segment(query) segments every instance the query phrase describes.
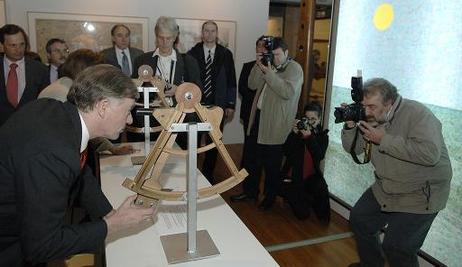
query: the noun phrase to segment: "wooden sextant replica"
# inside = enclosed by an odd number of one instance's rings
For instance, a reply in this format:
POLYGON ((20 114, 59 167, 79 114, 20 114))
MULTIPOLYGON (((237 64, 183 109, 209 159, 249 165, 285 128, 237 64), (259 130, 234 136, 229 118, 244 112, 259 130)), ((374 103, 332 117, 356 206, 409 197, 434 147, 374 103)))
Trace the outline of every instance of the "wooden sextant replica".
POLYGON ((184 83, 176 89, 175 97, 177 104, 175 108, 159 108, 154 110, 153 115, 161 125, 162 129, 158 138, 136 176, 134 180, 126 178, 122 185, 137 194, 136 204, 148 207, 157 204, 159 200, 187 200, 188 212, 188 228, 186 233, 169 236, 161 236, 162 241, 169 263, 183 262, 208 257, 219 254, 217 249, 206 230, 197 231, 197 199, 206 198, 226 191, 243 181, 248 174, 245 169, 238 170, 222 141, 222 134, 220 130, 220 125, 223 115, 223 110, 218 107, 206 108, 200 104, 201 96, 201 90, 193 83, 184 83), (213 148, 217 149, 232 176, 222 182, 206 188, 197 189, 197 155, 213 148), (162 169, 170 155, 182 155, 188 157, 187 172, 187 191, 168 191, 162 189, 160 178, 162 169), (188 150, 180 150, 173 147, 177 134, 184 131, 188 131, 188 150), (213 142, 197 149, 197 131, 207 131, 213 142), (196 113, 200 123, 182 123, 187 113, 196 113), (185 246, 187 238, 187 247, 185 246))

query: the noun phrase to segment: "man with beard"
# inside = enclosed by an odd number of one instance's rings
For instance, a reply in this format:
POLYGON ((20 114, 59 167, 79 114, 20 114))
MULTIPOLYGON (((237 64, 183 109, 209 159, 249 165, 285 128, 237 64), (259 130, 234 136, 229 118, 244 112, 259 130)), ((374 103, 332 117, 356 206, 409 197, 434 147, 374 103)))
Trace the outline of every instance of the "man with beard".
POLYGON ((354 234, 361 263, 354 263, 349 266, 378 266, 383 267, 386 259, 390 266, 418 266, 417 253, 422 245, 434 219, 440 210, 444 209, 449 195, 452 173, 450 161, 442 133, 442 124, 429 109, 419 102, 403 98, 399 95, 395 86, 385 79, 375 78, 364 83, 363 102, 367 121, 359 121, 358 125, 352 121, 347 121, 342 131, 342 143, 345 150, 349 151, 356 137, 355 153, 360 153, 367 142, 371 143, 370 160, 374 167, 375 182, 363 194, 352 209, 350 215, 350 225, 354 234), (386 226, 383 242, 378 238, 380 231, 386 226), (362 134, 355 134, 358 130, 362 134))

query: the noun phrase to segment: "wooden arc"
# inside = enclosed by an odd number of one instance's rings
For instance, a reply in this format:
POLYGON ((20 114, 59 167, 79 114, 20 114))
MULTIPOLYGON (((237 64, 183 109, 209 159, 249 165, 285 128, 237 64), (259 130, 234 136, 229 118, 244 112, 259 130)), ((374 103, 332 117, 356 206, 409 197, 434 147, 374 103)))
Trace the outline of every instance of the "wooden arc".
POLYGON ((223 116, 223 109, 215 107, 208 109, 200 105, 201 93, 200 89, 196 85, 189 83, 184 83, 178 87, 175 95, 178 105, 174 108, 160 108, 155 110, 153 114, 156 119, 160 122, 162 129, 158 138, 142 166, 133 180, 128 178, 123 182, 123 186, 138 194, 139 202, 144 205, 149 205, 147 200, 152 200, 151 203, 158 200, 186 200, 186 191, 166 191, 162 190, 160 180, 162 170, 167 160, 170 155, 185 155, 188 153, 184 150, 172 149, 177 134, 169 131, 173 123, 182 123, 187 113, 195 112, 198 116, 201 122, 209 122, 213 128, 208 133, 213 142, 205 147, 198 148, 198 153, 208 150, 215 147, 224 161, 226 166, 231 173, 231 177, 215 185, 198 189, 198 199, 205 198, 227 191, 244 180, 249 175, 245 169, 238 170, 222 141, 222 134, 220 130, 220 123, 223 116))

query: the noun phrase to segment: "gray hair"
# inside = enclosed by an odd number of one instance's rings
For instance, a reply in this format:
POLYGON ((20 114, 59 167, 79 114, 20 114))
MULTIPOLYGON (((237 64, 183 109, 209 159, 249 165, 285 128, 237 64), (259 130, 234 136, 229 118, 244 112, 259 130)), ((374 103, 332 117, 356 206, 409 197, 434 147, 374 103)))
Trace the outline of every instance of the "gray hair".
POLYGON ((67 96, 68 101, 76 105, 78 109, 84 112, 91 111, 98 102, 104 99, 111 98, 121 99, 126 98, 139 99, 139 94, 136 87, 131 78, 126 75, 118 68, 108 64, 101 64, 86 68, 86 69, 79 73, 73 83, 67 96))
POLYGON ((162 16, 158 18, 158 19, 155 26, 155 32, 156 36, 159 32, 167 32, 172 34, 175 39, 178 36, 179 32, 179 27, 177 23, 176 22, 175 18, 171 17, 162 16))
POLYGON ((381 95, 382 99, 382 103, 387 103, 391 101, 391 103, 394 103, 398 96, 397 88, 390 82, 387 80, 383 78, 373 78, 366 81, 363 86, 363 95, 366 96, 377 95, 377 94, 381 95))

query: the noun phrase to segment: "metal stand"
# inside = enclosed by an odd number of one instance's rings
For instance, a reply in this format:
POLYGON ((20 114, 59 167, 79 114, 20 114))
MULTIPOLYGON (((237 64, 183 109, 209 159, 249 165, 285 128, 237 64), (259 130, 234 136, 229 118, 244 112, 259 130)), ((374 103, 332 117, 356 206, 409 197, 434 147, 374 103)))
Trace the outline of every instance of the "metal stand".
POLYGON ((149 99, 150 93, 158 93, 159 89, 156 87, 147 87, 139 86, 138 88, 138 92, 143 93, 143 106, 144 110, 141 112, 144 113, 144 134, 145 138, 144 142, 145 156, 133 156, 131 159, 133 165, 139 165, 143 163, 150 152, 150 117, 152 113, 150 109, 149 103, 149 99))
POLYGON ((174 123, 169 131, 176 132, 188 132, 188 140, 187 181, 187 233, 183 233, 163 236, 161 236, 161 241, 169 264, 191 261, 210 257, 221 254, 206 230, 197 231, 197 198, 198 194, 197 183, 197 135, 198 131, 210 131, 211 127, 210 123, 174 123))

